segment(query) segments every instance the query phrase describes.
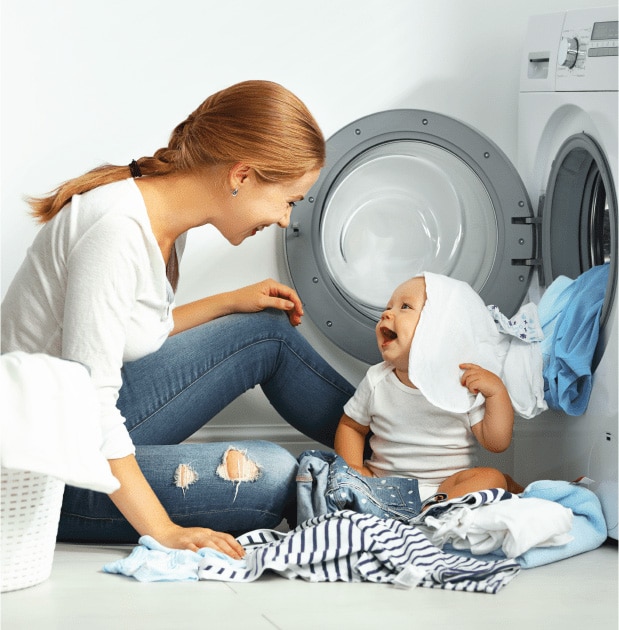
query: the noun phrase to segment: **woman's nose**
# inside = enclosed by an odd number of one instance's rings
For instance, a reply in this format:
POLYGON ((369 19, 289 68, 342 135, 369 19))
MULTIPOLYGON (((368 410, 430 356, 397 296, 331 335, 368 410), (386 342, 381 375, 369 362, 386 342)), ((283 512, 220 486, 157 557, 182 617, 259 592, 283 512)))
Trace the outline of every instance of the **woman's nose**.
POLYGON ((289 210, 278 222, 278 226, 282 227, 283 228, 287 228, 290 222, 290 219, 291 213, 289 210))

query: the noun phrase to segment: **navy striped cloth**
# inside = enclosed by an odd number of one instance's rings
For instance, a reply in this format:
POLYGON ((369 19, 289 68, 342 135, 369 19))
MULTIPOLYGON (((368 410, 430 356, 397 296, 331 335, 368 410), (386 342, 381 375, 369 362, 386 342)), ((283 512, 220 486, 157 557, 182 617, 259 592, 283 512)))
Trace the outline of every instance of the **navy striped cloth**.
POLYGON ((198 572, 199 579, 241 582, 257 580, 265 571, 271 571, 288 578, 300 578, 310 581, 379 582, 407 588, 417 586, 462 591, 496 593, 519 573, 521 567, 513 560, 484 561, 445 552, 434 546, 417 527, 398 521, 345 510, 319 516, 304 522, 295 529, 287 533, 270 530, 255 530, 237 538, 247 551, 242 567, 239 563, 232 564, 220 555, 208 555, 201 560, 198 572))
POLYGON ((409 523, 415 525, 424 523, 425 519, 429 516, 437 517, 456 508, 465 506, 471 509, 512 498, 512 494, 506 490, 499 488, 488 489, 472 492, 456 498, 445 500, 432 504, 420 514, 410 520, 409 523))

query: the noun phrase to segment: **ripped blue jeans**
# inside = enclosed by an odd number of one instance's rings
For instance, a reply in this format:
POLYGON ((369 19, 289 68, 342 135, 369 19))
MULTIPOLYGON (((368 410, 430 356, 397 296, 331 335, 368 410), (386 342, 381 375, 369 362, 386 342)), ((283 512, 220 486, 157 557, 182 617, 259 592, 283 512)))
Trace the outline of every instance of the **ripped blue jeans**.
MULTIPOLYGON (((281 446, 257 440, 216 443, 183 443, 236 397, 258 384, 276 411, 293 426, 311 439, 331 447, 344 404, 354 394, 354 388, 321 358, 281 311, 267 310, 257 313, 228 315, 170 337, 158 351, 122 366, 123 383, 117 403, 136 448, 136 458, 144 475, 174 522, 180 525, 206 527, 236 535, 255 529, 276 527, 284 517, 294 523, 297 459, 281 446), (230 463, 236 465, 234 450, 248 458, 239 460, 245 469, 240 476, 229 472, 230 463)), ((139 535, 121 514, 107 495, 79 488, 66 487, 57 537, 62 541, 136 543, 139 535)))
POLYGON ((422 504, 416 479, 400 477, 389 477, 377 478, 364 476, 348 466, 342 458, 334 453, 316 450, 309 450, 302 453, 299 458, 299 468, 297 472, 297 519, 299 523, 322 514, 345 509, 408 522, 421 512, 422 504))

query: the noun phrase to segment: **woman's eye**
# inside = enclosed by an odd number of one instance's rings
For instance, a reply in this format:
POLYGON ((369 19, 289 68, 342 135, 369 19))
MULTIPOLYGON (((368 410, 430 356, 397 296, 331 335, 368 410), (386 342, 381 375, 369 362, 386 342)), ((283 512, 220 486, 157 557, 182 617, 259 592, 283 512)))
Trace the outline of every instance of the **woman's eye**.
POLYGON ((295 207, 296 207, 296 203, 294 202, 288 202, 288 206, 289 205, 291 209, 295 207))

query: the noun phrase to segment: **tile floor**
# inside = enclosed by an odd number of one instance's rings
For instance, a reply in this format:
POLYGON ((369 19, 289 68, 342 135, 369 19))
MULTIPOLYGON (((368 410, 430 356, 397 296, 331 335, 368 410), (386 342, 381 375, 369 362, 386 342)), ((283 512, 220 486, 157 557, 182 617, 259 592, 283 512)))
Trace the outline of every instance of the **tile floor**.
POLYGON ((309 583, 299 580, 290 581, 275 575, 265 575, 255 583, 236 584, 203 582, 183 583, 139 583, 131 578, 101 573, 101 565, 129 554, 131 547, 58 544, 51 577, 41 584, 30 588, 3 594, 1 600, 1 630, 125 630, 179 630, 205 628, 212 630, 349 630, 378 630, 430 628, 510 630, 516 627, 531 630, 563 630, 590 628, 597 630, 618 630, 618 557, 616 544, 607 543, 598 549, 557 563, 523 571, 497 595, 450 592, 420 588, 405 590, 379 584, 309 583))

